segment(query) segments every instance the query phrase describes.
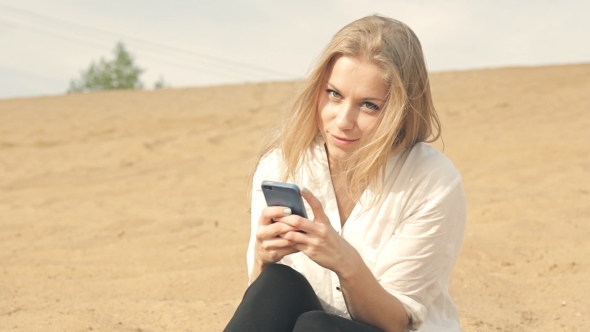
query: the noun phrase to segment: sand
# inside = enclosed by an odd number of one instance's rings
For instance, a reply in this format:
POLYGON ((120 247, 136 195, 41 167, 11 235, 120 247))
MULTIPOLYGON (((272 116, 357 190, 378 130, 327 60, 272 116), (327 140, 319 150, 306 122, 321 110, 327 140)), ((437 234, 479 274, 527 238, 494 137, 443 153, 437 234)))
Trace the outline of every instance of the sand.
MULTIPOLYGON (((105 92, 0 101, 0 331, 220 331, 233 313, 247 285, 245 251, 249 234, 247 175, 258 147, 292 95, 294 83, 269 83, 203 88, 105 92)), ((465 331, 586 331, 590 326, 590 65, 498 69, 432 74, 433 95, 443 123, 444 151, 462 173, 468 198, 468 221, 463 249, 453 274, 451 291, 459 307, 465 331)))

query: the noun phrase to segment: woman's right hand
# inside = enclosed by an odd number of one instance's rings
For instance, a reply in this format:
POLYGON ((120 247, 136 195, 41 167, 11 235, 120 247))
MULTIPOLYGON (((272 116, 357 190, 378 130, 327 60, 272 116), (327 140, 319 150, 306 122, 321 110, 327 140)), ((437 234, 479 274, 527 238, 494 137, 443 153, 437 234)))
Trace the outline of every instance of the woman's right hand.
POLYGON ((291 231, 299 230, 282 222, 275 222, 284 217, 291 215, 290 209, 285 207, 274 206, 264 208, 259 219, 259 225, 256 233, 255 254, 255 265, 250 280, 252 283, 264 268, 269 264, 275 263, 280 260, 285 256, 299 251, 295 248, 291 247, 294 243, 279 236, 291 231))

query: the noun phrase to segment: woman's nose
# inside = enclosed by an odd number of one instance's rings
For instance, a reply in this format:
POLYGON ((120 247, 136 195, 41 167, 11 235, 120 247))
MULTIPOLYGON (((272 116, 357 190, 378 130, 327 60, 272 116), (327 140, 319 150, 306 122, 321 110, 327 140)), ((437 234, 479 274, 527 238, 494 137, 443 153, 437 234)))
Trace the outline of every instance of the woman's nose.
POLYGON ((338 111, 338 114, 336 118, 336 123, 337 127, 341 130, 351 129, 354 127, 357 115, 353 106, 343 103, 338 111))

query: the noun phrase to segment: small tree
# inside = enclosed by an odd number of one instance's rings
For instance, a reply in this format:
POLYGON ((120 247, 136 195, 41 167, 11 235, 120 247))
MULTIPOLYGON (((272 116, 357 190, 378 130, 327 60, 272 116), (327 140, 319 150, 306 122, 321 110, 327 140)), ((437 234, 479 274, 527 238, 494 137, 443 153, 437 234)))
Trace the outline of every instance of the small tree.
POLYGON ((81 71, 81 77, 77 80, 71 80, 68 93, 76 92, 117 89, 136 89, 144 87, 138 77, 145 71, 134 64, 134 60, 132 56, 125 48, 125 47, 120 41, 115 47, 114 52, 114 60, 108 61, 103 58, 98 63, 92 62, 89 68, 85 71, 81 71))

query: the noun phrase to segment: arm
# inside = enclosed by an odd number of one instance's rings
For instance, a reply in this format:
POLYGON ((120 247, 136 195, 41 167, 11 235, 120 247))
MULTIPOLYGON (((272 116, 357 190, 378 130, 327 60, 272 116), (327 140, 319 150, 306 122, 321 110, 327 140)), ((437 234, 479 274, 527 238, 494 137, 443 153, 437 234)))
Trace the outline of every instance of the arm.
POLYGON ((387 331, 401 331, 411 323, 413 329, 419 327, 426 314, 426 308, 441 291, 441 276, 450 274, 460 246, 465 216, 463 191, 460 185, 448 183, 444 193, 437 192, 436 195, 425 197, 422 204, 401 222, 394 236, 385 243, 384 253, 371 272, 365 264, 359 253, 331 227, 317 199, 306 194, 304 196, 314 211, 316 218, 313 222, 302 218, 287 217, 283 220, 296 228, 303 229, 308 234, 288 233, 282 236, 297 243, 295 247, 322 266, 333 271, 338 275, 345 300, 349 311, 354 319, 373 325, 387 331))
POLYGON ((366 265, 358 252, 333 229, 319 201, 310 191, 303 190, 302 195, 307 201, 312 209, 315 217, 314 221, 296 216, 287 216, 277 220, 307 233, 293 232, 287 232, 281 236, 294 243, 292 246, 305 254, 311 259, 320 265, 335 272, 339 277, 342 289, 349 311, 354 319, 374 326, 386 331, 403 331, 410 321, 403 305, 397 298, 386 291, 379 283, 366 265))
POLYGON ((290 241, 279 236, 291 231, 297 231, 292 227, 283 223, 274 223, 272 219, 278 219, 290 214, 290 210, 283 207, 272 206, 264 208, 259 219, 258 226, 255 232, 254 253, 254 260, 252 268, 249 275, 251 284, 257 278, 265 267, 280 260, 285 256, 299 251, 291 246, 294 244, 290 241))
POLYGON ((247 255, 247 259, 249 283, 254 282, 265 267, 269 264, 277 262, 287 255, 298 251, 290 246, 292 243, 287 240, 280 238, 279 235, 295 229, 287 225, 279 223, 274 223, 273 220, 285 216, 284 208, 276 207, 267 207, 265 198, 260 187, 263 179, 278 179, 276 155, 272 154, 263 159, 259 164, 253 179, 251 199, 251 232, 247 255))
POLYGON ((278 262, 284 257, 298 251, 298 250, 292 247, 293 242, 283 238, 279 235, 298 230, 284 223, 276 222, 273 221, 291 214, 290 209, 278 206, 271 206, 263 209, 259 219, 254 242, 254 260, 250 274, 250 283, 254 282, 267 265, 278 262))
POLYGON ((409 325, 409 318, 403 305, 397 298, 386 291, 379 283, 362 259, 357 251, 354 260, 351 256, 349 267, 337 273, 347 306, 351 316, 355 320, 369 324, 379 328, 387 332, 392 331, 402 331, 409 325))

